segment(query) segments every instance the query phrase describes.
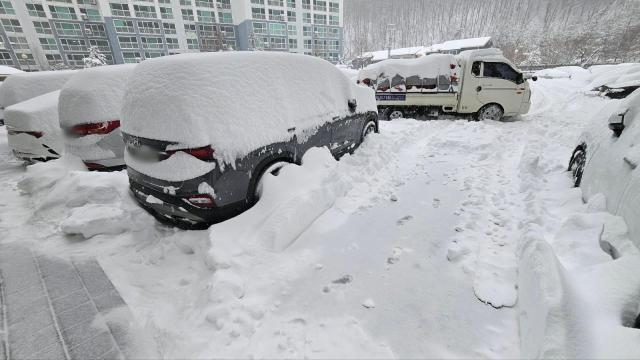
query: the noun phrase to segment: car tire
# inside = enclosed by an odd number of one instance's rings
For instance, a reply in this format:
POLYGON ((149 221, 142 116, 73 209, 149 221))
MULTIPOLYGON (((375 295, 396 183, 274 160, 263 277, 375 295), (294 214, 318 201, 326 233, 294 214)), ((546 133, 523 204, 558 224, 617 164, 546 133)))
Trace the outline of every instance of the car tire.
POLYGON ((402 110, 390 108, 386 110, 386 119, 389 120, 393 120, 401 118, 403 118, 405 114, 404 113, 402 110))
POLYGON ((263 179, 266 174, 270 174, 276 176, 277 176, 281 168, 291 163, 290 161, 277 160, 267 165, 256 180, 252 195, 253 201, 255 204, 260 198, 262 193, 263 179))
POLYGON ((586 162, 586 152, 584 148, 578 146, 574 151, 569 164, 568 171, 571 171, 574 184, 574 187, 578 187, 580 186, 583 173, 586 162))
POLYGON ((368 120, 365 125, 362 131, 361 136, 361 142, 363 142, 366 137, 372 133, 376 133, 378 132, 378 128, 377 124, 375 120, 368 120))
POLYGON ((475 116, 476 121, 487 120, 500 121, 504 115, 504 110, 500 105, 496 104, 487 104, 478 111, 475 116))

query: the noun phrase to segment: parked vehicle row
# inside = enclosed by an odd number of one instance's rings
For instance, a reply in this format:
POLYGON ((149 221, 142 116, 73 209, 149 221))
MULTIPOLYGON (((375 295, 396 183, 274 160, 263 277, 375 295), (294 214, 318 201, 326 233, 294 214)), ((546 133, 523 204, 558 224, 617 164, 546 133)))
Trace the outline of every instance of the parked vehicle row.
POLYGON ((311 147, 327 147, 336 158, 354 151, 369 133, 378 132, 377 113, 374 91, 351 81, 329 62, 310 56, 274 53, 244 52, 229 53, 187 54, 148 60, 136 65, 105 66, 76 71, 29 73, 10 76, 0 93, 0 100, 6 107, 9 143, 16 156, 29 162, 56 159, 65 151, 79 157, 90 170, 116 170, 126 166, 132 192, 143 207, 161 221, 185 228, 199 228, 231 217, 247 209, 259 199, 264 174, 276 174, 286 163, 299 163, 304 153, 311 147))
POLYGON ((363 83, 375 89, 378 109, 382 117, 389 120, 408 116, 413 117, 427 116, 436 117, 442 114, 473 114, 477 120, 500 120, 504 116, 513 116, 527 113, 530 107, 531 91, 524 75, 497 49, 466 50, 456 56, 445 54, 434 54, 415 59, 401 59, 384 61, 370 66, 360 71, 358 82, 363 83))

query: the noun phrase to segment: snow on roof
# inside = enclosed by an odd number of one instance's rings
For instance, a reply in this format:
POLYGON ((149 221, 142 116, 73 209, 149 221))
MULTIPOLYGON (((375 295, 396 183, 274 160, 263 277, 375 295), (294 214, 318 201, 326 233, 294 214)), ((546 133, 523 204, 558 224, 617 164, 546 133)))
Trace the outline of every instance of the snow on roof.
POLYGON ((434 44, 426 48, 426 52, 441 52, 446 51, 467 49, 480 48, 486 47, 490 41, 492 37, 481 37, 477 38, 471 38, 454 40, 446 41, 442 43, 438 44, 434 44))
POLYGON ((7 78, 0 89, 0 102, 5 108, 12 105, 49 92, 60 89, 72 75, 77 72, 74 70, 66 70, 64 71, 25 72, 15 74, 7 78))
POLYGON ((99 122, 120 119, 120 110, 127 80, 132 74, 136 64, 101 66, 80 71, 70 78, 61 90, 59 102, 59 110, 60 124, 66 126, 72 126, 83 123, 99 122))
MULTIPOLYGON (((316 57, 287 53, 263 52, 227 52, 215 53, 184 54, 147 60, 138 65, 128 83, 122 109, 123 131, 136 136, 174 142, 178 142, 179 146, 196 147, 212 145, 217 158, 233 164, 236 158, 267 144, 289 140, 295 133, 300 140, 306 138, 314 129, 337 116, 349 115, 348 99, 353 98, 352 86, 344 74, 333 65, 316 57)), ((367 109, 358 106, 359 112, 367 109)))
POLYGON ((21 73, 24 71, 8 66, 0 65, 0 74, 5 75, 13 74, 17 73, 21 73))
POLYGON ((4 110, 4 118, 7 125, 26 131, 34 131, 55 132, 59 131, 58 112, 57 106, 60 90, 50 92, 10 106, 4 110))
POLYGON ((424 78, 436 78, 440 75, 450 76, 452 70, 449 65, 456 64, 454 56, 449 54, 432 54, 430 55, 413 59, 391 59, 370 65, 361 70, 359 74, 359 79, 362 80, 367 78, 372 79, 377 79, 380 74, 386 74, 386 76, 392 76, 399 74, 404 77, 417 76, 424 78))

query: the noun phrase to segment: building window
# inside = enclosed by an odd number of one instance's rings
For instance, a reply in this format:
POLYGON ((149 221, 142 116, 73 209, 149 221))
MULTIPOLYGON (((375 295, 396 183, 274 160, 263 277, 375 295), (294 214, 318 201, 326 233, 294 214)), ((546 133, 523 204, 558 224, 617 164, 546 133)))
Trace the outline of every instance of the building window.
POLYGON ((6 32, 22 33, 23 31, 18 20, 14 19, 1 19, 1 23, 6 32))
POLYGON ((326 25, 326 15, 322 14, 314 14, 314 24, 319 24, 326 25))
POLYGON ((222 9, 229 10, 231 9, 231 0, 217 0, 217 5, 218 9, 222 9))
POLYGON ((224 12, 220 11, 219 13, 218 11, 219 22, 225 24, 229 24, 233 23, 232 13, 228 12, 224 12))
POLYGON ((287 7, 291 8, 295 8, 296 6, 296 0, 287 0, 287 7))
POLYGON ((80 12, 86 16, 87 20, 92 21, 102 21, 102 18, 99 11, 95 9, 93 9, 79 8, 80 12))
POLYGON ((198 25, 198 29, 201 37, 214 37, 214 36, 217 31, 217 27, 214 25, 198 25))
POLYGON ((196 7, 201 7, 212 8, 214 7, 213 0, 196 0, 195 3, 196 7))
POLYGON ((269 23, 269 31, 270 35, 279 36, 286 36, 287 34, 287 28, 286 24, 282 23, 269 23))
POLYGON ((323 37, 321 38, 327 37, 327 28, 318 26, 315 26, 314 29, 314 33, 315 37, 323 37))
POLYGON ((340 49, 340 42, 336 40, 331 40, 328 42, 329 46, 329 50, 335 51, 339 51, 340 49))
POLYGON ((155 7, 151 6, 135 5, 133 5, 135 12, 135 13, 137 17, 146 18, 156 18, 157 16, 156 12, 155 11, 155 7))
POLYGON ((141 38, 142 46, 145 49, 161 49, 164 47, 163 42, 161 37, 143 37, 141 38))
POLYGON ((195 34, 196 30, 196 28, 195 24, 184 24, 184 28, 185 32, 190 33, 190 32, 195 34))
POLYGON ((138 21, 138 29, 140 33, 147 34, 160 34, 162 33, 159 22, 149 21, 138 21))
POLYGON ((338 28, 328 28, 328 37, 336 38, 340 38, 340 29, 338 28))
POLYGON ((145 59, 160 57, 164 56, 164 53, 162 52, 145 52, 144 55, 145 55, 145 59))
POLYGON ((173 13, 171 8, 163 7, 158 8, 160 9, 161 18, 164 19, 173 19, 173 13))
POLYGON ((12 5, 11 1, 7 0, 2 0, 4 1, 0 1, 0 14, 15 14, 15 11, 12 5))
POLYGON ((268 34, 267 28, 267 24, 265 23, 253 23, 253 32, 256 34, 268 34))
POLYGON ((311 21, 311 14, 309 13, 303 13, 302 19, 303 17, 303 23, 309 23, 310 25, 311 21))
POLYGON ((106 31, 104 25, 100 24, 86 24, 85 27, 85 32, 88 36, 105 37, 107 36, 106 31))
POLYGON ((114 19, 113 21, 116 32, 121 33, 135 33, 135 30, 133 26, 133 22, 129 20, 124 20, 114 19))
POLYGON ((266 19, 266 15, 265 10, 264 8, 252 8, 252 18, 255 19, 262 19, 262 20, 266 19))
POLYGON ((335 15, 329 15, 329 25, 334 26, 339 26, 339 16, 335 15))
POLYGON ((297 35, 297 27, 298 26, 289 24, 290 25, 287 25, 288 32, 288 36, 291 37, 296 37, 297 35))
POLYGON ((194 21, 194 15, 193 10, 189 9, 181 9, 182 16, 183 20, 190 21, 194 21))
POLYGON ((43 50, 58 50, 58 47, 56 42, 54 38, 39 38, 39 41, 41 46, 43 50))
POLYGON ((18 58, 18 62, 25 68, 29 69, 31 65, 32 66, 36 65, 35 59, 34 59, 32 54, 30 53, 16 53, 16 57, 18 58))
POLYGON ((60 41, 62 49, 68 51, 85 51, 87 50, 86 43, 84 39, 83 39, 82 39, 60 38, 60 41))
POLYGON ((187 45, 188 49, 199 49, 198 39, 187 39, 187 45))
POLYGON ((311 7, 311 0, 302 0, 302 5, 303 9, 309 9, 310 11, 311 7))
POLYGON ((120 46, 121 49, 135 49, 139 48, 138 41, 137 43, 137 38, 134 36, 118 36, 118 42, 120 46))
POLYGON ((297 39, 288 38, 288 44, 289 48, 290 48, 294 49, 298 47, 297 43, 297 39))
POLYGON ((198 21, 203 22, 210 22, 215 23, 215 14, 213 11, 197 10, 198 20, 198 21))
POLYGON ((233 38, 235 38, 235 31, 233 26, 220 26, 220 30, 223 34, 224 37, 233 38))
POLYGON ((304 43, 304 49, 312 49, 312 40, 310 39, 304 39, 303 45, 304 43))
POLYGON ((130 13, 129 8, 127 4, 114 3, 110 3, 110 6, 111 12, 113 16, 117 16, 130 17, 130 13))
POLYGON ((190 0, 180 0, 180 5, 183 6, 192 6, 192 1, 190 0))
POLYGON ((163 26, 165 34, 176 34, 176 29, 175 24, 171 23, 163 23, 163 26))
POLYGON ((49 5, 49 7, 52 18, 60 19, 75 20, 77 19, 74 9, 71 7, 55 6, 49 5))
POLYGON ((285 21, 285 19, 284 10, 273 9, 269 9, 269 19, 273 21, 285 21))
POLYGON ((55 28, 58 35, 69 36, 83 36, 83 32, 81 26, 77 23, 57 22, 55 23, 54 24, 55 28))
POLYGON ((287 21, 291 22, 295 22, 296 20, 296 12, 294 11, 287 11, 287 21))
POLYGON ((264 0, 251 0, 251 4, 259 5, 263 5, 264 7, 264 0))
POLYGON ((326 1, 324 0, 314 0, 314 10, 317 11, 326 11, 326 1))
POLYGON ((69 65, 76 67, 83 67, 84 65, 84 61, 83 59, 89 55, 87 54, 66 54, 65 56, 69 65))
POLYGON ((158 0, 158 3, 161 4, 171 4, 171 0, 158 0))
POLYGON ((179 47, 178 39, 176 38, 167 37, 166 40, 167 45, 168 49, 178 49, 179 47))
POLYGON ((269 6, 273 6, 284 7, 284 0, 268 0, 268 4, 269 6))
POLYGON ((46 14, 45 14, 43 6, 39 4, 35 4, 27 3, 26 5, 29 15, 33 17, 41 17, 46 18, 46 14))
POLYGON ((232 50, 236 48, 236 43, 235 39, 224 39, 223 41, 223 45, 228 49, 232 50))
POLYGON ((340 6, 339 3, 331 2, 329 2, 329 11, 335 13, 339 13, 340 6))
POLYGON ((52 66, 57 65, 63 63, 62 58, 60 54, 46 54, 45 56, 49 65, 52 66))
POLYGON ((94 39, 90 39, 89 42, 90 46, 94 46, 98 48, 101 52, 111 52, 111 49, 107 40, 94 39))
POLYGON ((141 61, 142 59, 140 52, 123 52, 122 54, 124 63, 137 63, 141 61))
POLYGON ((42 34, 52 34, 52 31, 49 22, 39 21, 33 21, 33 24, 35 29, 37 33, 42 34))
POLYGON ((306 37, 311 37, 312 35, 312 27, 310 26, 303 26, 303 36, 306 37))

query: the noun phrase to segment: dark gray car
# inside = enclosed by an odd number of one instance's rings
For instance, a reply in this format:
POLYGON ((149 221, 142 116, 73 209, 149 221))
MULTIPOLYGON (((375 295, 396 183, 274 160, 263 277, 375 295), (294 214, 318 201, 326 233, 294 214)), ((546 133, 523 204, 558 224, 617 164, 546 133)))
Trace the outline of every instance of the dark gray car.
MULTIPOLYGON (((309 129, 300 129, 302 120, 284 131, 289 133, 285 141, 277 141, 258 146, 232 160, 221 158, 218 153, 220 148, 214 144, 196 147, 184 146, 185 139, 171 141, 171 129, 167 129, 168 135, 156 129, 147 131, 152 125, 154 117, 163 117, 161 101, 155 103, 161 108, 142 112, 137 106, 145 102, 134 94, 141 93, 135 84, 130 86, 131 103, 125 106, 123 113, 123 135, 126 147, 126 160, 131 189, 139 203, 159 220, 184 228, 202 228, 236 215, 252 206, 258 200, 260 179, 267 172, 275 175, 284 163, 300 163, 303 155, 310 147, 328 147, 335 158, 354 151, 368 134, 378 131, 377 115, 373 91, 353 84, 334 67, 329 64, 318 64, 318 59, 306 56, 286 54, 257 54, 243 53, 230 56, 206 54, 207 58, 193 60, 196 56, 185 57, 186 64, 180 64, 180 56, 172 56, 177 68, 191 68, 197 65, 229 62, 235 66, 234 60, 244 64, 242 69, 249 72, 253 61, 263 63, 273 61, 273 77, 269 76, 271 86, 288 88, 288 84, 273 84, 283 75, 278 73, 279 64, 284 61, 295 62, 302 70, 309 63, 309 70, 320 78, 325 78, 328 83, 314 85, 319 91, 323 87, 330 93, 344 91, 344 102, 335 112, 343 112, 343 117, 319 114, 314 127, 309 129), (210 169, 193 177, 185 178, 174 172, 190 172, 193 167, 210 169), (157 111, 157 115, 150 115, 148 111, 157 111), (184 161, 194 165, 183 166, 184 161), (175 173, 165 175, 166 171, 175 173)), ((169 69, 174 65, 163 59, 142 62, 134 73, 134 84, 137 75, 142 78, 155 72, 153 61, 158 61, 157 68, 169 69)), ((251 123, 265 121, 259 117, 253 119, 238 119, 245 127, 245 131, 231 135, 236 129, 230 129, 229 136, 252 136, 251 123)), ((308 101, 311 107, 324 100, 315 97, 314 92, 297 96, 297 101, 308 101)), ((205 126, 215 121, 216 113, 224 112, 218 103, 211 120, 188 120, 184 122, 205 126)), ((166 111, 172 111, 167 106, 191 107, 186 105, 193 98, 183 93, 184 99, 181 103, 167 105, 166 111)), ((188 91, 190 84, 180 86, 181 91, 188 91)), ((176 128, 175 133, 180 132, 179 125, 168 125, 176 128)), ((144 94, 139 96, 150 98, 153 94, 144 94)), ((241 106, 236 104, 224 102, 228 106, 241 106)), ((228 78, 235 74, 222 74, 228 78)))

